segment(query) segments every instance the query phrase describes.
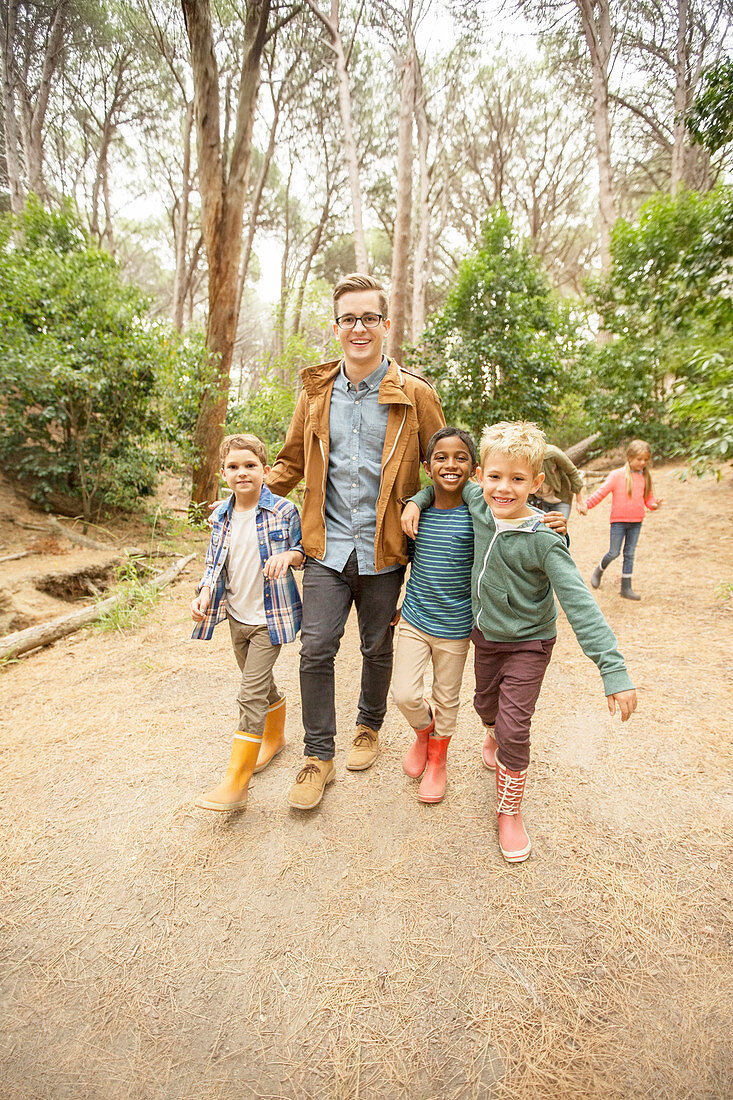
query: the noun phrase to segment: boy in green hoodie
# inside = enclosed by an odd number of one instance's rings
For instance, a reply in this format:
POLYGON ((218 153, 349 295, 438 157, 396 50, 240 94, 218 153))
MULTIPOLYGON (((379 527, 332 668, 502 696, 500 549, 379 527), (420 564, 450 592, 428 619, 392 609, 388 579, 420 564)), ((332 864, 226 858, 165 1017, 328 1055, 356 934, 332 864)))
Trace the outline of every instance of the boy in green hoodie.
MULTIPOLYGON (((480 445, 481 466, 477 470, 478 483, 468 482, 462 494, 471 514, 474 532, 474 560, 471 580, 476 686, 474 704, 486 730, 482 756, 487 767, 496 769, 499 846, 508 863, 527 860, 532 846, 521 819, 521 807, 530 755, 530 723, 556 638, 556 594, 584 652, 599 666, 611 715, 619 708, 623 722, 636 710, 636 695, 614 636, 583 580, 563 538, 542 523, 542 516, 529 507, 526 500, 542 484, 542 464, 546 445, 544 435, 533 423, 504 422, 485 428, 480 445)), ((426 488, 410 500, 403 513, 403 530, 415 538, 420 510, 432 504, 432 488, 426 488)))

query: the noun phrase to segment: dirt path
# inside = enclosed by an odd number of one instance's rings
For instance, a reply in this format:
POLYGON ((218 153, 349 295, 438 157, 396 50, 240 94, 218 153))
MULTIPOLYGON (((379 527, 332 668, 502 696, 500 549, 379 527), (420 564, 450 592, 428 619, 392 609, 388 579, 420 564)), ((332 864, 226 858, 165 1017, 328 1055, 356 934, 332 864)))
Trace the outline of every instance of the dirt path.
MULTIPOLYGON (((340 735, 337 776, 318 812, 299 816, 284 800, 300 761, 297 645, 286 648, 277 669, 288 698, 290 743, 274 765, 255 780, 246 813, 218 816, 193 808, 192 797, 217 779, 227 756, 237 678, 224 627, 209 646, 189 641, 188 600, 197 569, 191 567, 134 634, 82 634, 4 669, 0 773, 2 874, 0 1092, 3 1098, 288 1098, 532 1098, 727 1098, 733 1094, 731 683, 732 605, 715 597, 716 585, 733 581, 731 523, 733 477, 683 483, 669 466, 656 474, 666 508, 646 521, 636 558, 640 605, 619 599, 616 565, 598 595, 639 688, 639 714, 624 727, 608 718, 596 669, 581 653, 565 621, 533 728, 534 757, 525 815, 536 848, 528 864, 507 868, 497 850, 491 779, 482 767, 468 667, 458 731, 450 750, 450 792, 439 807, 420 806, 399 762, 408 740, 396 709, 387 712, 382 757, 371 771, 354 775, 343 768, 358 687, 358 641, 351 623, 338 661, 340 735)), ((571 522, 574 554, 586 577, 608 540, 608 505, 571 522)))

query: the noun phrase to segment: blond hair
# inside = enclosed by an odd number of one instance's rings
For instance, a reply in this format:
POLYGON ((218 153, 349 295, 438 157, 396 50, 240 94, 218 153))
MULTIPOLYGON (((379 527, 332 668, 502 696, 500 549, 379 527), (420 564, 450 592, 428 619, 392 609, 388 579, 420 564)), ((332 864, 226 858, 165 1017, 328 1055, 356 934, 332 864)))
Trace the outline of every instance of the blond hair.
POLYGON ((223 468, 225 460, 230 451, 236 449, 243 449, 251 451, 260 461, 264 467, 268 464, 267 452, 263 441, 258 437, 252 434, 233 434, 225 437, 222 441, 219 454, 221 467, 223 468))
POLYGON ((653 492, 651 472, 651 446, 645 441, 636 438, 630 442, 626 449, 625 478, 628 497, 632 497, 633 485, 633 472, 630 465, 630 460, 646 454, 650 457, 643 471, 644 481, 644 499, 646 500, 653 492))
POLYGON ((374 291, 378 294, 381 313, 385 320, 388 316, 389 307, 387 295, 382 285, 372 276, 360 273, 350 273, 342 277, 337 283, 333 291, 334 317, 338 317, 338 301, 346 293, 365 291, 374 291))
POLYGON ((546 449, 546 439, 544 434, 534 423, 522 421, 510 422, 503 421, 484 428, 480 442, 480 454, 482 467, 486 465, 488 456, 493 453, 498 453, 525 461, 535 478, 541 473, 546 449))

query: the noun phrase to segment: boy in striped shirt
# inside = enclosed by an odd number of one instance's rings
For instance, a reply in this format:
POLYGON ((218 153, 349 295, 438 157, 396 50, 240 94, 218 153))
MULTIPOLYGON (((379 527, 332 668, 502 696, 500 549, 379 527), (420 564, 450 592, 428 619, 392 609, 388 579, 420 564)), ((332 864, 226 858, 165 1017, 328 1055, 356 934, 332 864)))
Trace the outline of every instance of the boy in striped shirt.
POLYGON ((446 752, 456 724, 462 678, 473 623, 470 586, 474 539, 472 521, 461 492, 477 466, 475 446, 468 432, 449 426, 437 430, 428 442, 425 467, 433 482, 435 497, 433 505, 422 514, 403 603, 395 652, 392 691, 394 701, 414 731, 416 740, 403 759, 403 771, 412 778, 422 777, 417 798, 426 803, 441 802, 446 789, 446 752), (432 704, 424 698, 424 673, 430 660, 433 665, 432 704))
POLYGON ((195 638, 209 640, 217 623, 228 618, 234 651, 242 676, 238 697, 239 721, 224 781, 196 801, 199 807, 222 812, 246 806, 249 779, 284 747, 285 698, 277 690, 272 671, 282 644, 294 640, 302 621, 302 603, 291 569, 304 563, 300 519, 295 504, 272 493, 263 481, 270 469, 264 444, 254 435, 235 435, 224 438, 220 452, 222 472, 232 495, 212 512, 212 534, 205 562, 205 570, 191 606, 195 638))

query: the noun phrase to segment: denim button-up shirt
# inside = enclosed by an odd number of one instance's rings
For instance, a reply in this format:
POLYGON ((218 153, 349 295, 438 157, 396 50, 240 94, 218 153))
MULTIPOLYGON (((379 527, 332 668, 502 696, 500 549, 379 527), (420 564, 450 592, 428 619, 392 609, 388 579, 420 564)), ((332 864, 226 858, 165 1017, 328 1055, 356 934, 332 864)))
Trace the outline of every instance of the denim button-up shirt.
MULTIPOLYGON (((325 497, 326 551, 321 564, 341 572, 352 552, 356 551, 359 573, 365 575, 376 575, 374 552, 376 532, 376 504, 379 492, 382 456, 390 405, 379 403, 379 387, 388 369, 388 361, 384 356, 379 367, 357 385, 347 378, 343 363, 334 381, 329 414, 329 457, 325 497)), ((379 572, 387 572, 401 567, 396 565, 379 572)))

